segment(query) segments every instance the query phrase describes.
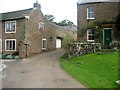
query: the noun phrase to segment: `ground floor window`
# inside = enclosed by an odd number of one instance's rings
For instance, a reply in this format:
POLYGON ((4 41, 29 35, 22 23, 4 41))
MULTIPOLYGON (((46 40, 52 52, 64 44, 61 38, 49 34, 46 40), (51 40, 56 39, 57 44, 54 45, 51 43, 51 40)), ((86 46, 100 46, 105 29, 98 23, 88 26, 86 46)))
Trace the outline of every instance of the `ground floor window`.
POLYGON ((8 51, 16 51, 16 39, 6 39, 5 42, 5 50, 8 51))
POLYGON ((46 38, 42 39, 42 49, 46 49, 47 45, 46 39, 44 39, 46 38))
POLYGON ((94 30, 92 29, 88 29, 87 32, 87 41, 94 41, 94 30))

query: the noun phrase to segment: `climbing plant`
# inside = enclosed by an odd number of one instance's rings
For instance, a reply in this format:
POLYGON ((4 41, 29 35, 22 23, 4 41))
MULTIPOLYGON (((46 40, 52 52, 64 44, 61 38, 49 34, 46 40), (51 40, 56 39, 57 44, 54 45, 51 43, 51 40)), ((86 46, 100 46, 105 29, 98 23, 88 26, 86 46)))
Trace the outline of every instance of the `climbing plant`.
POLYGON ((93 29, 94 30, 94 34, 95 42, 99 43, 103 43, 103 24, 113 23, 112 22, 112 21, 105 19, 107 20, 101 21, 95 21, 87 25, 83 28, 82 29, 80 32, 80 37, 83 37, 87 31, 89 29, 93 29))

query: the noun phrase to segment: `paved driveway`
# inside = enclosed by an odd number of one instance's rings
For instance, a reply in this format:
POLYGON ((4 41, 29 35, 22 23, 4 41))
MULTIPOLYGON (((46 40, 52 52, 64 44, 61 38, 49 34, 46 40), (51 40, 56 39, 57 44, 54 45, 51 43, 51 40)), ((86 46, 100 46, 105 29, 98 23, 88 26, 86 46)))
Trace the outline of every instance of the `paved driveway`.
POLYGON ((62 50, 58 50, 54 51, 47 53, 35 55, 31 57, 26 59, 13 64, 8 65, 8 66, 4 73, 6 74, 6 78, 3 79, 3 88, 84 88, 84 86, 79 83, 75 80, 62 69, 59 63, 59 59, 64 53, 64 51, 62 50))

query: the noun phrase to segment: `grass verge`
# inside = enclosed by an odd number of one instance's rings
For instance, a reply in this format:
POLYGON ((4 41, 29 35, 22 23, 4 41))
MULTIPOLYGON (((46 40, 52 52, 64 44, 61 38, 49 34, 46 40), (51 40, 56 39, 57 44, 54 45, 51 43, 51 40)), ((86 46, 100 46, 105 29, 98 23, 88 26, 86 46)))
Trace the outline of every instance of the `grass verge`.
POLYGON ((118 80, 118 53, 116 52, 112 52, 114 53, 104 54, 98 55, 97 53, 85 55, 74 58, 71 58, 69 59, 66 53, 65 55, 61 57, 61 64, 62 66, 65 70, 66 71, 70 74, 81 83, 85 85, 86 87, 91 88, 118 88, 118 85, 114 82, 118 80))

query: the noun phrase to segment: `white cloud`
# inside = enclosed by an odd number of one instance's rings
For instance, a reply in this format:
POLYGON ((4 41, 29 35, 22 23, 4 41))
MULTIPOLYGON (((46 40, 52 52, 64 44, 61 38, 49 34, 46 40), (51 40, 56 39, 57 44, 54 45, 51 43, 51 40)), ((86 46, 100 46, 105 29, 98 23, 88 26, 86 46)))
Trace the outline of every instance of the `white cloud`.
MULTIPOLYGON (((66 17, 70 20, 74 22, 76 25, 77 21, 77 1, 79 0, 38 0, 42 7, 42 10, 43 14, 51 14, 55 16, 57 18, 54 20, 59 21, 60 21, 66 18, 64 17, 66 17)), ((13 11, 25 9, 34 7, 33 6, 33 3, 37 1, 35 0, 2 0, 0 3, 0 13, 13 11)))

